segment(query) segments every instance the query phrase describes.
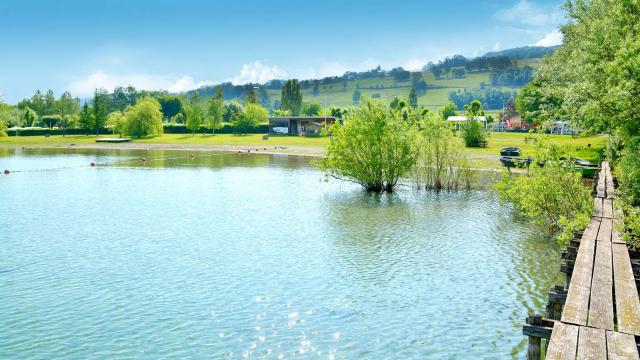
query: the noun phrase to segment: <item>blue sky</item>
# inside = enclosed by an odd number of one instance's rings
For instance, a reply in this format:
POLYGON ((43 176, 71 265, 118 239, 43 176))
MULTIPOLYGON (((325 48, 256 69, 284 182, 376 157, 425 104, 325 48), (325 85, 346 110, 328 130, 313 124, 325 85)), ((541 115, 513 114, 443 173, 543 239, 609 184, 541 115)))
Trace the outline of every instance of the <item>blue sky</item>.
POLYGON ((553 45, 562 41, 556 27, 565 20, 561 9, 562 0, 542 0, 432 1, 422 0, 388 1, 331 0, 327 1, 264 0, 225 1, 165 0, 59 1, 1 0, 0 5, 0 92, 6 102, 14 103, 38 90, 53 89, 57 97, 65 89, 80 97, 89 95, 95 86, 111 89, 115 86, 131 84, 139 88, 181 91, 207 84, 228 81, 236 83, 263 81, 273 78, 311 78, 342 74, 346 70, 360 71, 380 65, 387 69, 397 66, 413 69, 451 54, 480 55, 488 51, 527 45, 553 45))

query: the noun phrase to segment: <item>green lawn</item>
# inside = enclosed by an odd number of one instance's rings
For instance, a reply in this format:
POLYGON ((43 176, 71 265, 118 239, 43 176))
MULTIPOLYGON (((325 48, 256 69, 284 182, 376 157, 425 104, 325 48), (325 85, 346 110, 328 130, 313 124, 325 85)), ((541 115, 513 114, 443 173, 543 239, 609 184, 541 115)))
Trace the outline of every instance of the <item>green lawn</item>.
MULTIPOLYGON (((534 147, 533 141, 524 141, 531 136, 527 133, 494 133, 489 134, 488 143, 488 147, 484 148, 480 148, 466 149, 471 153, 499 155, 499 150, 506 147, 516 146, 522 148, 524 156, 528 156, 534 147)), ((578 136, 574 137, 569 135, 550 135, 552 139, 560 145, 569 146, 574 150, 580 150, 584 151, 590 148, 596 149, 601 148, 606 144, 607 138, 603 136, 578 136)))
MULTIPOLYGON (((327 137, 311 138, 288 136, 272 136, 267 140, 263 140, 261 134, 235 135, 230 134, 204 135, 198 134, 194 136, 187 134, 166 134, 161 136, 141 139, 132 139, 136 143, 162 144, 199 145, 222 145, 245 146, 256 145, 260 146, 264 145, 277 146, 297 146, 324 147, 328 141, 327 137)), ((10 147, 15 146, 62 146, 72 144, 95 144, 96 136, 73 135, 64 137, 58 135, 49 137, 39 136, 0 137, 0 146, 10 147)), ((117 137, 117 135, 104 135, 99 138, 117 137)))

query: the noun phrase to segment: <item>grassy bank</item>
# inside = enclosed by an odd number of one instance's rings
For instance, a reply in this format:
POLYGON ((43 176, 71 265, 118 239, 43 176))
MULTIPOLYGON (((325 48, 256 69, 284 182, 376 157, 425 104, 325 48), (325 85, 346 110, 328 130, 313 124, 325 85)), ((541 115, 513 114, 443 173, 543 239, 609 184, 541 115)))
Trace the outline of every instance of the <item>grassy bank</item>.
MULTIPOLYGON (((121 147, 126 148, 145 145, 168 149, 182 149, 191 146, 199 150, 237 151, 253 148, 258 148, 262 151, 266 150, 272 152, 303 155, 320 155, 329 141, 327 137, 311 138, 288 136, 272 136, 267 140, 263 140, 261 135, 256 134, 244 135, 219 134, 215 135, 200 135, 167 134, 158 137, 139 139, 134 139, 131 143, 121 144, 104 144, 99 146, 95 142, 97 136, 40 136, 6 137, 0 138, 0 147, 64 147, 68 146, 117 148, 121 147)), ((514 146, 522 148, 525 156, 529 155, 533 149, 533 142, 525 140, 530 134, 522 133, 492 133, 489 139, 489 146, 485 148, 470 148, 466 149, 472 157, 474 167, 486 169, 496 169, 501 167, 498 160, 499 150, 505 147, 514 146)), ((606 138, 601 136, 575 137, 564 135, 552 135, 553 140, 563 145, 567 145, 574 148, 576 156, 593 161, 598 160, 599 150, 606 144, 606 138)))

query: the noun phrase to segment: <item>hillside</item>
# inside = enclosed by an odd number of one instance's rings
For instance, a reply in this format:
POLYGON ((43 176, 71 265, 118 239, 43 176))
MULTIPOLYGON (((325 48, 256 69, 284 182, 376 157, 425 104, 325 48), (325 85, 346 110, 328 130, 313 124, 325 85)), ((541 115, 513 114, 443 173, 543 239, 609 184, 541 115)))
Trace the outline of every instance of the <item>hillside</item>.
MULTIPOLYGON (((341 76, 302 80, 301 87, 304 102, 318 102, 324 107, 332 105, 344 107, 353 105, 353 92, 358 90, 362 96, 390 101, 395 97, 407 98, 412 87, 417 87, 418 106, 435 110, 451 99, 450 93, 454 92, 460 95, 457 101, 459 106, 470 97, 487 97, 484 101, 486 110, 499 110, 531 77, 534 69, 538 67, 542 56, 554 51, 556 47, 522 47, 498 52, 487 53, 482 57, 467 59, 459 55, 445 59, 435 64, 430 63, 421 71, 411 73, 400 68, 385 71, 380 68, 358 73, 348 72, 341 76), (518 83, 518 76, 523 80, 518 83)), ((264 84, 252 84, 237 86, 228 83, 222 84, 226 100, 243 100, 250 88, 256 88, 262 104, 272 109, 278 108, 283 80, 273 80, 264 84)), ((214 92, 214 85, 198 89, 200 96, 212 96, 214 92)))
POLYGON ((523 47, 514 48, 500 51, 489 52, 484 55, 486 57, 490 57, 507 56, 512 59, 516 60, 525 59, 534 59, 541 58, 554 52, 559 46, 552 46, 548 47, 540 46, 527 46, 523 47))
MULTIPOLYGON (((372 97, 378 97, 386 101, 391 101, 394 97, 407 98, 412 87, 412 81, 397 81, 393 76, 386 74, 385 77, 353 80, 347 80, 346 86, 339 84, 319 84, 319 93, 314 96, 312 88, 302 90, 304 102, 317 102, 325 107, 331 105, 348 106, 353 104, 352 97, 354 91, 359 90, 363 96, 372 97)), ((427 85, 426 91, 422 94, 418 91, 418 106, 423 106, 435 110, 449 100, 449 93, 452 91, 480 89, 482 83, 491 84, 490 71, 468 73, 462 78, 455 78, 451 75, 447 80, 446 75, 437 80, 431 70, 419 72, 427 85)), ((530 66, 534 68, 538 66, 539 59, 530 59, 525 61, 518 61, 518 66, 530 66)), ((521 86, 486 86, 489 88, 504 91, 517 91, 521 86)), ((267 93, 272 101, 280 98, 280 89, 268 89, 267 93)))

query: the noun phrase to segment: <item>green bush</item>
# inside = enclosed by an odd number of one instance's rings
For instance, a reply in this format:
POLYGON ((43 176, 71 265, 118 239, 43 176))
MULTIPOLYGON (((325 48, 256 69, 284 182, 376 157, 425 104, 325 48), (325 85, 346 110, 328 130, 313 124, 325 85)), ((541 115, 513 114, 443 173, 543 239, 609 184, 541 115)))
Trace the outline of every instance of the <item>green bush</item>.
POLYGON ((502 203, 511 203, 517 214, 544 228, 550 233, 561 231, 558 241, 564 243, 569 241, 573 232, 584 228, 589 222, 593 206, 593 202, 589 188, 583 184, 580 175, 560 164, 547 163, 544 167, 532 166, 529 174, 511 174, 505 175, 494 186, 502 203))
POLYGON ((640 145, 639 140, 628 140, 622 152, 622 156, 617 164, 614 172, 618 181, 618 190, 620 198, 625 202, 632 206, 640 206, 640 145))
POLYGON ((480 121, 472 120, 468 120, 463 122, 462 126, 462 137, 464 141, 466 147, 484 147, 487 143, 486 134, 484 130, 480 121))
POLYGON ((416 164, 417 150, 415 145, 416 133, 414 127, 404 120, 397 111, 391 111, 379 101, 365 100, 364 104, 349 113, 344 125, 337 123, 331 127, 332 134, 325 157, 316 164, 329 175, 357 183, 370 192, 392 192, 399 178, 408 172, 416 164))
POLYGON ((593 202, 590 188, 583 183, 580 175, 559 159, 566 155, 563 148, 552 142, 545 135, 536 140, 535 156, 536 164, 531 166, 528 174, 506 174, 494 186, 501 202, 511 204, 517 214, 552 233, 560 232, 557 239, 559 243, 568 243, 572 238, 575 231, 584 229, 590 220, 593 207, 593 202), (545 166, 537 166, 543 162, 545 166))
POLYGON ((635 249, 640 249, 640 208, 636 207, 627 207, 625 210, 624 223, 623 236, 626 242, 631 245, 635 249))

